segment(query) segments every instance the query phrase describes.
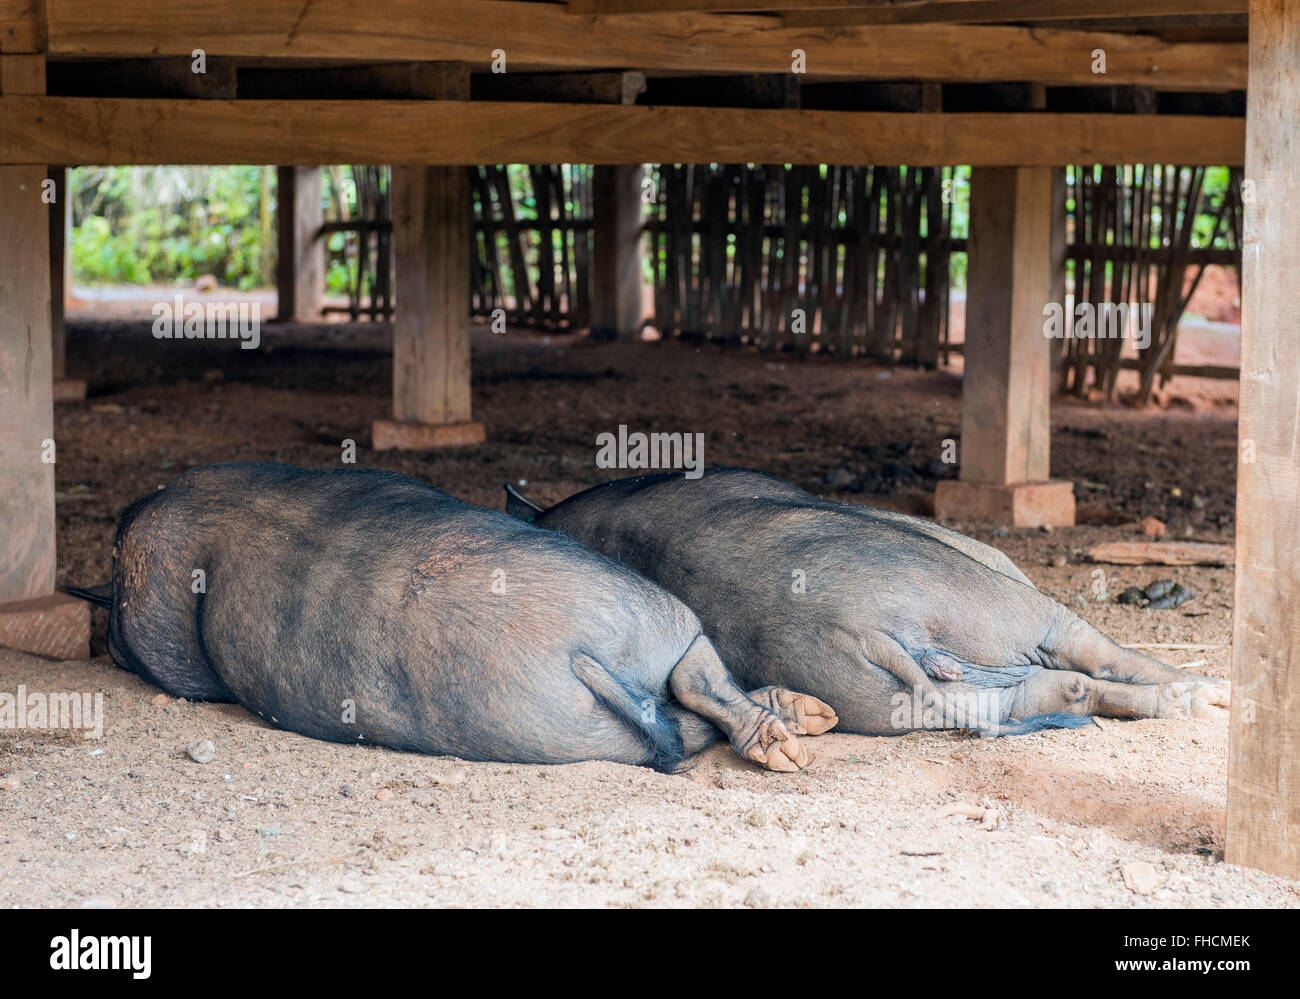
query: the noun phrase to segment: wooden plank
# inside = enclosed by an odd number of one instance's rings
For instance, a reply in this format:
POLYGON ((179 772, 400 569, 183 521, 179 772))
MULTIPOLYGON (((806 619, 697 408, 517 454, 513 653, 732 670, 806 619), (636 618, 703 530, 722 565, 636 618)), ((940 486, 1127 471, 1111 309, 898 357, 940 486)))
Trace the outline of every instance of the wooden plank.
POLYGON ((1107 50, 1106 84, 1145 83, 1167 88, 1228 89, 1245 87, 1245 45, 1171 44, 1147 36, 991 26, 947 25, 891 25, 834 29, 790 27, 770 15, 695 14, 573 17, 561 5, 500 0, 391 0, 367 7, 361 32, 354 0, 318 0, 306 6, 296 0, 135 0, 130 4, 106 4, 99 0, 48 0, 50 53, 81 56, 188 55, 199 39, 209 54, 261 59, 456 60, 484 70, 498 51, 506 53, 508 70, 628 67, 644 70, 790 74, 794 49, 804 50, 809 75, 932 80, 1030 79, 1050 84, 1096 84, 1091 52, 1098 47, 1107 50))
POLYGON ((1300 11, 1291 0, 1254 0, 1251 7, 1251 89, 1249 94, 1246 176, 1256 190, 1244 205, 1241 378, 1232 677, 1233 694, 1230 725, 1226 860, 1300 879, 1300 548, 1300 447, 1300 350, 1296 349, 1294 303, 1300 292, 1300 278, 1295 269, 1295 234, 1300 226, 1300 11))
POLYGON ((43 461, 43 453, 53 438, 52 359, 48 243, 49 208, 41 200, 42 182, 47 178, 44 166, 0 167, 0 289, 0 525, 0 604, 52 593, 55 581, 54 464, 43 461))
POLYGON ((631 339, 639 336, 643 319, 642 296, 643 275, 641 188, 644 168, 639 165, 596 166, 593 179, 594 232, 594 253, 591 290, 592 336, 598 339, 631 339))
POLYGON ((1050 443, 1050 342, 1043 334, 1042 308, 1052 294, 1051 261, 1052 171, 1044 168, 977 168, 972 171, 965 360, 962 396, 962 439, 959 476, 964 481, 1002 485, 1048 480, 1050 443))
POLYGON ((0 53, 31 53, 44 51, 46 42, 45 31, 44 3, 40 0, 0 0, 0 53))
POLYGON ((393 220, 397 280, 394 331, 394 416, 397 421, 440 424, 468 422, 471 414, 469 318, 469 243, 470 207, 467 171, 462 167, 434 166, 398 166, 393 169, 393 220))
POLYGON ((323 223, 322 189, 322 172, 320 166, 286 166, 277 168, 277 224, 278 250, 276 274, 277 284, 277 318, 284 321, 315 322, 321 318, 324 290, 324 244, 317 236, 323 223))
POLYGON ((1145 542, 1112 542, 1096 545, 1086 553, 1091 562, 1125 565, 1214 566, 1232 565, 1234 560, 1234 546, 1199 542, 1145 542))
POLYGON ((1006 22, 1068 21, 1084 24, 1091 19, 1146 17, 1169 17, 1168 26, 1177 26, 1177 18, 1198 15, 1238 14, 1245 11, 1248 0, 1123 0, 1099 0, 1082 7, 1077 0, 943 0, 936 2, 819 5, 815 8, 789 9, 783 16, 783 22, 792 27, 910 24, 974 24, 1006 22))
MULTIPOLYGON (((874 0, 566 0, 569 14, 588 15, 617 15, 674 12, 795 11, 828 10, 858 12, 878 8, 909 9, 975 8, 985 6, 987 0, 874 0)), ((1005 19, 1023 21, 1035 19, 1105 17, 1127 15, 1181 15, 1199 13, 1243 12, 1247 9, 1248 0, 1090 0, 1086 4, 1076 0, 1006 0, 1004 5, 1013 9, 1005 19)))
POLYGON ((1228 118, 1034 113, 911 114, 836 112, 790 109, 731 109, 440 101, 325 101, 311 102, 122 100, 37 97, 0 97, 0 164, 122 164, 275 162, 280 164, 357 163, 454 164, 520 162, 641 163, 645 162, 906 163, 917 165, 1054 165, 1070 162, 1107 163, 1150 162, 1240 165, 1244 148, 1244 122, 1228 118))

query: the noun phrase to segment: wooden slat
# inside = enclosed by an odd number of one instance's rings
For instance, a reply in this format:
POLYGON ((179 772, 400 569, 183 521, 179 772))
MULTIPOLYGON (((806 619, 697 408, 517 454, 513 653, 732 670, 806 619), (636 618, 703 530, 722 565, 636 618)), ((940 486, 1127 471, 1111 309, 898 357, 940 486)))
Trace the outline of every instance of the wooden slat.
MULTIPOLYGON (((730 0, 567 0, 567 9, 571 14, 616 15, 674 12, 807 11, 865 12, 875 9, 920 10, 940 19, 950 10, 955 18, 963 8, 978 8, 986 5, 985 0, 903 0, 730 0)), ((999 0, 1007 8, 1020 8, 1002 19, 1024 21, 1037 19, 1102 17, 1130 15, 1171 16, 1200 13, 1232 13, 1246 11, 1248 0, 1091 0, 1085 3, 1074 0, 999 0)))
POLYGON ((1173 162, 1240 165, 1244 147, 1244 122, 1230 118, 1067 114, 914 114, 834 112, 786 109, 733 109, 440 101, 322 101, 318 102, 142 100, 0 97, 0 164, 124 164, 273 162, 285 165, 336 163, 456 164, 518 162, 641 163, 645 162, 906 163, 917 165, 1056 165, 1064 163, 1173 162))
POLYGON ((106 4, 101 0, 48 0, 50 52, 62 55, 187 55, 200 41, 208 54, 267 59, 460 60, 482 70, 498 49, 506 52, 508 69, 629 67, 641 70, 760 73, 791 73, 793 50, 804 50, 809 75, 936 80, 1030 79, 1051 84, 1140 83, 1187 89, 1231 89, 1245 86, 1245 45, 1169 44, 1147 36, 958 25, 893 26, 837 29, 790 28, 773 16, 698 14, 573 17, 561 5, 497 0, 388 0, 365 9, 364 30, 359 30, 355 0, 321 0, 305 5, 294 0, 136 0, 129 4, 106 4), (1101 80, 1091 71, 1093 48, 1107 49, 1107 75, 1101 80))
POLYGON ((1300 548, 1300 351, 1297 347, 1294 304, 1300 292, 1300 277, 1295 266, 1296 231, 1300 228, 1300 8, 1291 0, 1255 0, 1251 9, 1251 89, 1249 94, 1246 175, 1255 192, 1244 204, 1241 379, 1237 492, 1236 555, 1227 816, 1226 860, 1300 879, 1300 548))
POLYGON ((864 5, 820 4, 819 8, 791 9, 783 14, 783 22, 792 27, 907 24, 978 23, 1057 21, 1084 22, 1091 19, 1147 17, 1168 18, 1167 27, 1177 27, 1181 16, 1237 14, 1246 11, 1248 0, 1100 0, 1085 6, 1073 0, 944 0, 903 4, 881 3, 864 5))
POLYGON ((324 291, 325 269, 324 243, 317 238, 323 219, 321 196, 322 172, 320 166, 286 166, 277 169, 277 227, 278 247, 276 272, 277 290, 277 317, 283 321, 314 322, 320 319, 324 291))

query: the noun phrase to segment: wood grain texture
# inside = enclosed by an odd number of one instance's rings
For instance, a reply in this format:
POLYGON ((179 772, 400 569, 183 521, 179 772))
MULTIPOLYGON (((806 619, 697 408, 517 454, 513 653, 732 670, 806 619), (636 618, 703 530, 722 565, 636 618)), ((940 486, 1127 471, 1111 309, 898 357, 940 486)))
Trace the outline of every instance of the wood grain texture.
POLYGON ((1098 46, 1107 49, 1107 84, 1151 84, 1168 88, 1227 89, 1245 87, 1246 57, 1244 44, 1169 43, 1147 36, 998 26, 908 25, 832 28, 786 26, 779 18, 761 15, 691 13, 581 17, 567 14, 562 6, 501 0, 389 0, 367 7, 361 29, 354 0, 317 0, 305 5, 297 0, 145 0, 108 4, 100 0, 48 0, 49 48, 55 54, 119 56, 188 54, 200 41, 208 54, 281 59, 405 60, 457 60, 484 69, 497 49, 506 52, 510 71, 529 69, 610 68, 707 72, 790 73, 794 49, 805 51, 809 75, 936 80, 1029 80, 1059 84, 1096 84, 1091 53, 1098 46))
POLYGON ((1009 484, 1048 480, 1050 447, 1050 370, 1051 342, 1043 333, 1043 307, 1052 296, 1051 249, 1053 178, 1049 168, 979 168, 972 170, 965 359, 962 396, 961 480, 978 483, 1009 484))
POLYGON ((1237 483, 1236 554, 1226 860, 1300 878, 1300 339, 1297 335, 1296 303, 1300 293, 1300 275, 1296 268, 1300 222, 1300 8, 1291 0, 1254 0, 1251 9, 1251 88, 1248 95, 1247 179, 1255 193, 1244 205, 1242 296, 1242 347, 1239 433, 1241 446, 1237 483))
POLYGON ((643 275, 641 183, 645 172, 640 165, 596 166, 593 179, 594 247, 591 284, 591 333, 595 339, 632 339, 639 336, 644 318, 642 297, 643 275))
POLYGON ((470 200, 467 171, 460 167, 425 167, 401 166, 393 170, 393 217, 396 271, 396 313, 394 325, 394 419, 433 424, 468 423, 471 413, 469 323, 469 290, 470 200))
POLYGON ((277 317, 282 320, 313 322, 320 321, 324 292, 324 243, 316 238, 323 222, 321 168, 316 166, 291 166, 277 168, 277 317))
POLYGON ((0 164, 121 164, 273 162, 283 164, 355 163, 442 164, 522 162, 642 163, 646 162, 871 163, 1015 165, 1152 162, 1240 165, 1244 149, 1244 122, 1232 118, 1087 114, 930 114, 839 112, 790 109, 738 109, 438 101, 213 101, 0 97, 0 164))
POLYGON ((50 594, 55 581, 54 465, 42 461, 43 442, 53 438, 52 370, 48 243, 49 209, 41 200, 41 188, 47 172, 43 166, 0 167, 0 312, 0 603, 50 594))

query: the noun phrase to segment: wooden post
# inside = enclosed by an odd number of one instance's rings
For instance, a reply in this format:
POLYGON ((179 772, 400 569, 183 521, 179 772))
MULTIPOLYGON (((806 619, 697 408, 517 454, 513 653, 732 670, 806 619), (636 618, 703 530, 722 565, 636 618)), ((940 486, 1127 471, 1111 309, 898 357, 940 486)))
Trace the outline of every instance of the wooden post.
MULTIPOLYGON (((53 418, 49 234, 51 205, 43 197, 48 170, 38 166, 0 166, 0 332, 0 526, 0 644, 62 658, 89 657, 90 605, 55 592, 55 449, 53 418)), ((44 55, 9 55, 0 57, 0 94, 44 93, 44 55)))
POLYGON ((936 515, 946 519, 1017 526, 1070 525, 1075 521, 1072 484, 1049 481, 1051 341, 1044 334, 1044 306, 1052 300, 1051 246, 1053 183, 1051 167, 973 168, 972 177, 960 480, 940 482, 936 494, 936 515))
MULTIPOLYGON (((393 245, 396 273, 393 365, 394 375, 394 418, 374 421, 371 440, 374 449, 429 449, 482 443, 486 437, 483 425, 471 419, 470 354, 470 303, 471 203, 468 173, 464 166, 392 166, 393 245)), ((445 100, 469 100, 470 77, 467 64, 443 63, 420 95, 445 100)))
POLYGON ((639 337, 644 317, 641 188, 645 169, 640 165, 597 166, 593 178, 594 252, 591 289, 592 335, 595 339, 631 339, 639 337))
POLYGON ((1250 15, 1250 86, 1248 92, 1242 278, 1242 346, 1237 493, 1236 562, 1228 784, 1226 860, 1300 879, 1300 596, 1300 454, 1295 443, 1300 432, 1300 353, 1294 308, 1300 285, 1295 265, 1300 227, 1300 11, 1291 0, 1252 0, 1250 15))
POLYGON ((70 197, 67 185, 69 169, 61 166, 51 166, 47 174, 55 200, 48 204, 48 228, 50 271, 51 336, 52 348, 53 398, 56 403, 85 400, 86 382, 80 379, 68 379, 66 372, 66 330, 65 311, 71 288, 71 255, 68 244, 71 215, 70 197))
POLYGON ((277 318, 282 321, 315 322, 320 321, 324 286, 324 246, 317 236, 323 222, 321 194, 321 168, 316 166, 283 167, 277 167, 277 230, 278 234, 277 289, 278 293, 277 318))

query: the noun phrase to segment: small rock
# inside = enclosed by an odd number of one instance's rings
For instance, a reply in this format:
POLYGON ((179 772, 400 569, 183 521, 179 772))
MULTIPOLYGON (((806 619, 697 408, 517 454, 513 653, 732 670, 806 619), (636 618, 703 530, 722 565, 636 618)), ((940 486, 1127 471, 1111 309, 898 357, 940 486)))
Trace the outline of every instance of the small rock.
POLYGON ((378 801, 389 801, 393 800, 394 796, 393 792, 389 789, 383 788, 376 792, 374 798, 378 801))
POLYGON ((156 707, 168 705, 171 701, 171 699, 166 693, 160 693, 150 700, 151 705, 156 707))
POLYGON ((854 476, 845 467, 839 467, 825 474, 825 483, 832 489, 843 489, 849 487, 854 480, 854 476))
POLYGON ((1145 895, 1149 894, 1157 888, 1160 880, 1153 865, 1146 862, 1137 861, 1122 865, 1120 869, 1125 885, 1136 894, 1145 895))
POLYGON ((770 895, 763 887, 755 885, 747 894, 743 903, 748 907, 755 908, 769 908, 772 903, 770 895))
POLYGON ((1054 567, 1065 567, 1068 563, 1068 559, 1066 555, 1059 554, 1052 557, 1051 564, 1054 567))
POLYGON ((1161 538, 1165 536, 1167 529, 1166 524, 1158 519, 1153 517, 1144 517, 1141 522, 1141 531, 1144 536, 1154 538, 1161 538))
POLYGON ((463 779, 461 775, 457 773, 434 773, 428 775, 427 779, 432 785, 439 786, 451 786, 460 784, 463 779))
POLYGON ((190 758, 199 764, 206 764, 212 762, 215 758, 215 745, 209 740, 201 740, 188 744, 186 751, 190 758))
POLYGON ((0 790, 7 791, 17 791, 20 787, 20 783, 18 777, 14 775, 10 775, 0 780, 0 790))
POLYGON ((1054 526, 1049 523, 1045 523, 1040 526, 1040 530, 1044 533, 1054 533, 1054 526))

